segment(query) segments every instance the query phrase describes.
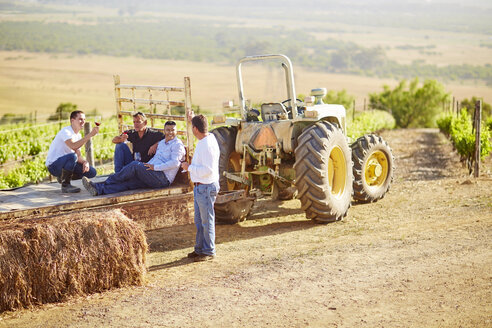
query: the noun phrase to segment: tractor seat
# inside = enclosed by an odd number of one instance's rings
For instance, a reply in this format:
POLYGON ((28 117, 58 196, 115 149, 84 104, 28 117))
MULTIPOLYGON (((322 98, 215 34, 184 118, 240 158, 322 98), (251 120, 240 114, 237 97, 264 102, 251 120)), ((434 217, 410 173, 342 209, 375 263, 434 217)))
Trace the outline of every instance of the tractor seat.
POLYGON ((280 103, 266 103, 261 105, 261 113, 262 121, 270 121, 283 119, 287 119, 288 117, 288 113, 284 105, 280 103))

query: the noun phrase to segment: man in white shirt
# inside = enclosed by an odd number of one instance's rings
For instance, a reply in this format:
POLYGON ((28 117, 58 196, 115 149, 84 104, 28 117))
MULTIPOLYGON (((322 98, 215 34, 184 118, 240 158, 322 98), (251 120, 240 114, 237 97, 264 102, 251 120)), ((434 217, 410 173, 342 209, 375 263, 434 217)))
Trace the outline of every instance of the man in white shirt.
POLYGON ((164 132, 165 138, 158 143, 156 153, 148 163, 143 163, 138 161, 134 161, 126 165, 118 172, 111 175, 103 182, 95 183, 84 177, 82 180, 84 187, 94 196, 115 193, 130 190, 144 188, 163 188, 167 187, 174 181, 185 153, 185 149, 181 140, 176 137, 177 131, 175 122, 171 121, 165 122, 164 132))
POLYGON ((56 177, 59 183, 61 183, 61 189, 63 193, 73 193, 80 192, 80 188, 71 185, 71 179, 79 179, 83 176, 93 178, 97 173, 95 168, 91 167, 87 161, 81 156, 80 148, 94 136, 99 133, 99 127, 94 127, 91 132, 86 135, 82 138, 80 132, 83 128, 85 123, 85 114, 80 111, 73 111, 70 116, 70 126, 65 127, 58 132, 49 148, 45 164, 51 174, 56 177))
POLYGON ((185 162, 181 163, 182 168, 189 171, 191 180, 194 184, 194 220, 197 230, 194 251, 188 254, 188 258, 193 258, 194 261, 206 261, 214 259, 216 253, 215 246, 215 220, 214 205, 219 189, 219 162, 220 150, 217 142, 213 134, 208 133, 208 123, 206 119, 203 115, 198 115, 191 118, 193 135, 199 140, 196 145, 191 164, 185 162))

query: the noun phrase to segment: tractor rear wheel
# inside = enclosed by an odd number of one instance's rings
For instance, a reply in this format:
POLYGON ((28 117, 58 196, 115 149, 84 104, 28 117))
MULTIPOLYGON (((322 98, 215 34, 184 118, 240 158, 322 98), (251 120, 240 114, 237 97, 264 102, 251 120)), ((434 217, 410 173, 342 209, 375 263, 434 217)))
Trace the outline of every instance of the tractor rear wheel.
POLYGON ((376 201, 383 198, 389 189, 393 178, 394 162, 392 152, 389 146, 383 138, 373 134, 360 137, 356 142, 351 145, 352 151, 354 181, 353 185, 354 193, 353 197, 356 202, 361 203, 368 203, 376 201))
POLYGON ((232 127, 220 127, 211 131, 211 132, 215 137, 219 146, 220 151, 219 164, 219 170, 220 176, 219 178, 220 190, 224 191, 239 190, 242 185, 233 181, 228 180, 223 174, 224 171, 232 173, 237 173, 241 171, 240 154, 235 151, 235 144, 237 132, 236 128, 232 127))
POLYGON ((350 150, 345 137, 341 130, 332 123, 320 121, 304 130, 298 139, 298 145, 295 151, 295 158, 296 184, 298 195, 307 218, 323 223, 333 222, 342 219, 347 213, 351 203, 352 187, 352 163, 350 150))
MULTIPOLYGON (((219 146, 220 151, 219 164, 219 178, 220 190, 224 192, 227 191, 246 189, 248 188, 244 185, 228 179, 223 175, 223 172, 238 173, 241 171, 241 155, 235 151, 235 145, 237 130, 235 127, 220 127, 210 131, 215 137, 219 146)), ((218 204, 215 205, 215 216, 218 223, 232 224, 244 221, 249 214, 253 205, 254 199, 246 198, 239 201, 234 201, 218 204)))

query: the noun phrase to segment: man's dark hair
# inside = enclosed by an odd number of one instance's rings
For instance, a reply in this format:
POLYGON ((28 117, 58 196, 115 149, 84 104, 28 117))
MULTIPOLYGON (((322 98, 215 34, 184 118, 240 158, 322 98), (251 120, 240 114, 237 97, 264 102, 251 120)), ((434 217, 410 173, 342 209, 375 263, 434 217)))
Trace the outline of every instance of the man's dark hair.
POLYGON ((207 120, 204 115, 200 114, 201 115, 197 115, 192 118, 192 126, 195 126, 201 134, 202 133, 207 133, 208 131, 208 124, 207 120))
POLYGON ((132 115, 133 117, 134 118, 138 116, 142 116, 143 119, 146 120, 146 117, 144 113, 142 112, 137 112, 132 115))
POLYGON ((166 121, 167 122, 163 125, 165 126, 169 126, 167 125, 172 126, 176 126, 176 122, 174 121, 166 121))
POLYGON ((72 111, 70 115, 70 120, 75 119, 76 119, 79 114, 83 114, 84 112, 80 110, 75 110, 77 111, 72 111))

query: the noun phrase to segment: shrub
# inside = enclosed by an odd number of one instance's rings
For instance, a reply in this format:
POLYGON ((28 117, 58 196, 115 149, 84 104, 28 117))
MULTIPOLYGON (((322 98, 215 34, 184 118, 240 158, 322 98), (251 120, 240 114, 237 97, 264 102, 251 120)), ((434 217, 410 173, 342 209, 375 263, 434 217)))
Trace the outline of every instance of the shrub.
POLYGON ((370 99, 370 107, 374 109, 378 109, 387 111, 391 113, 395 119, 397 126, 404 128, 413 127, 430 127, 435 126, 435 119, 442 111, 442 104, 448 100, 449 94, 445 92, 444 87, 438 82, 434 80, 426 80, 423 85, 419 88, 418 78, 416 78, 407 86, 407 80, 401 81, 397 87, 392 90, 386 85, 383 86, 384 90, 381 94, 374 93, 369 95, 370 99))
POLYGON ((339 104, 343 105, 346 109, 347 111, 351 108, 353 107, 353 103, 355 99, 355 97, 351 95, 348 94, 344 88, 343 90, 337 92, 333 90, 328 91, 326 96, 323 99, 324 103, 329 104, 339 104))
MULTIPOLYGON (((480 99, 474 96, 470 99, 471 100, 465 99, 460 102, 460 108, 466 108, 469 114, 473 117, 475 109, 475 103, 480 99)), ((487 103, 482 101, 482 118, 487 119, 491 117, 492 117, 492 107, 491 105, 487 103)))
POLYGON ((370 111, 366 111, 360 114, 352 121, 348 123, 347 130, 347 136, 353 140, 354 140, 366 134, 375 132, 386 129, 393 129, 395 126, 395 119, 388 112, 379 110, 372 110, 370 111))
POLYGON ((490 131, 492 131, 492 116, 488 118, 485 123, 485 127, 486 125, 488 129, 490 131))
POLYGON ((452 120, 453 119, 453 115, 445 115, 447 116, 443 116, 436 121, 438 127, 440 131, 446 135, 448 137, 450 136, 452 120))
POLYGON ((54 121, 65 120, 69 118, 71 113, 71 112, 76 111, 78 106, 76 104, 68 103, 60 103, 56 109, 55 114, 53 114, 47 119, 50 121, 54 121))

